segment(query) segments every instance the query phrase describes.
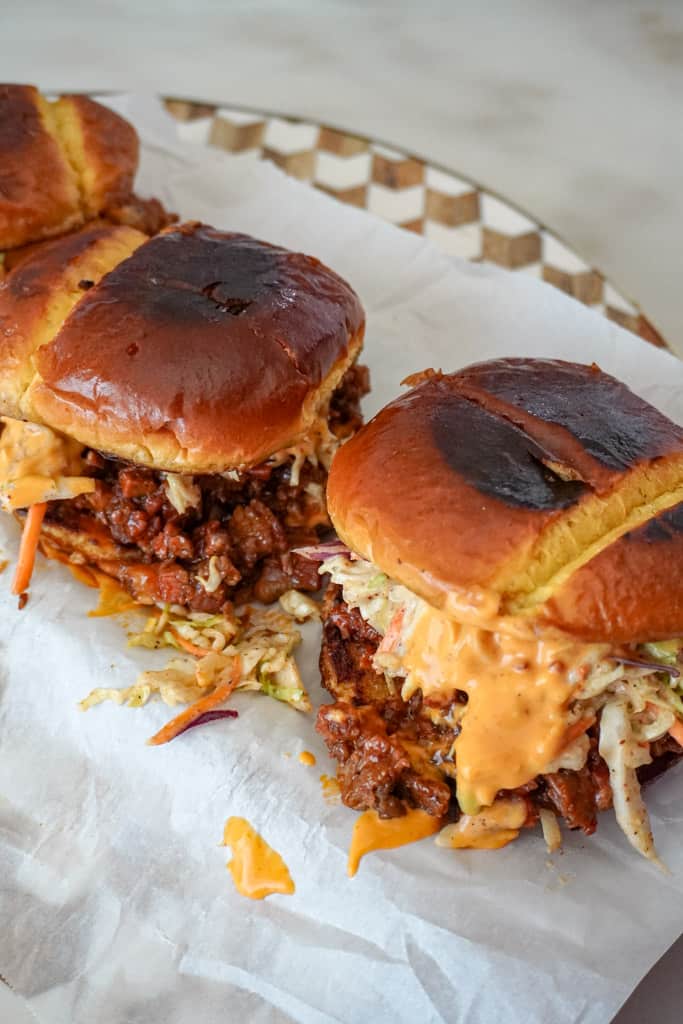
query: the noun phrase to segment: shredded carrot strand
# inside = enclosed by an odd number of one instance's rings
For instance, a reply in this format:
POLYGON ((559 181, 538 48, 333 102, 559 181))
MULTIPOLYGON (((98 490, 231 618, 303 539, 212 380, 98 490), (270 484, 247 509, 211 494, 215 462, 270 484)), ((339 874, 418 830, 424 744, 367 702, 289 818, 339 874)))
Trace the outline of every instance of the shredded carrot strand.
POLYGON ((161 745, 167 743, 187 728, 192 721, 226 701, 240 682, 241 674, 241 658, 236 656, 233 666, 231 678, 217 687, 212 693, 201 698, 176 717, 169 722, 147 742, 151 745, 161 745))
POLYGON ((199 657, 203 657, 210 653, 214 653, 209 649, 200 647, 183 637, 173 626, 167 627, 181 647, 189 653, 199 657))
POLYGON ((672 727, 670 728, 669 733, 676 741, 679 745, 683 747, 683 721, 677 719, 672 727))
POLYGON ((17 564, 11 590, 13 594, 19 595, 25 592, 29 585, 34 566, 41 528, 47 505, 44 501, 30 506, 27 513, 22 534, 17 564))
POLYGON ((398 642, 402 628, 405 611, 405 607, 401 606, 394 615, 391 621, 384 637, 380 645, 379 650, 384 653, 392 651, 398 642))
POLYGON ((581 719, 574 723, 566 730, 564 747, 567 747, 578 738, 589 728, 594 724, 596 718, 589 716, 581 719))

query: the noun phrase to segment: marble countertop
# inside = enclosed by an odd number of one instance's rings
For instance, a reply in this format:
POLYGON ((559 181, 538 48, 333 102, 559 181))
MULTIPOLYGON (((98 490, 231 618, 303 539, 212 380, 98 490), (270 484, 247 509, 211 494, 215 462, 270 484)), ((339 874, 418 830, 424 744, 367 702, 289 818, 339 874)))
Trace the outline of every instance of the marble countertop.
MULTIPOLYGON (((562 0, 393 0, 307 0, 234 2, 175 0, 31 0, 23 5, 1 0, 0 75, 4 81, 32 81, 50 90, 146 90, 308 117, 398 145, 448 167, 513 201, 549 227, 639 305, 673 348, 683 353, 683 304, 681 296, 683 213, 683 5, 680 1, 562 0)), ((635 1024, 656 1014, 659 1024, 681 1020, 675 1004, 683 974, 682 940, 641 985, 617 1019, 620 1024, 635 1024)), ((0 1010, 10 996, 0 988, 0 1010)))
POLYGON ((680 97, 683 90, 683 5, 677 0, 659 2, 527 0, 368 2, 361 0, 254 0, 250 3, 213 0, 117 0, 96 4, 88 0, 33 0, 4 14, 0 44, 4 80, 30 79, 53 89, 147 89, 306 116, 400 145, 460 172, 529 210, 637 302, 672 346, 683 352, 683 304, 680 300, 681 233, 683 226, 683 138, 680 97))

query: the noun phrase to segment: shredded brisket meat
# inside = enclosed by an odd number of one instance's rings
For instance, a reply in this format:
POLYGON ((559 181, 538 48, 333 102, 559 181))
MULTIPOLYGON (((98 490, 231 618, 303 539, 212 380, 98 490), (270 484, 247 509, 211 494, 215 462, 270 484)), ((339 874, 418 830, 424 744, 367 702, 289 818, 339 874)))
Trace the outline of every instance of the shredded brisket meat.
MULTIPOLYGON (((457 818, 460 813, 455 794, 455 766, 451 753, 458 729, 443 723, 449 708, 429 706, 418 691, 407 704, 400 697, 401 679, 392 684, 372 668, 372 658, 382 637, 363 619, 357 608, 351 608, 344 602, 340 585, 329 584, 323 605, 323 636, 320 664, 323 683, 336 702, 320 708, 316 726, 338 766, 338 776, 343 802, 356 810, 375 809, 383 818, 405 814, 406 807, 416 807, 435 815, 457 818)), ((537 823, 540 808, 552 809, 571 829, 582 829, 586 835, 595 832, 598 812, 612 807, 609 770, 598 752, 598 733, 596 725, 589 732, 591 746, 585 766, 577 771, 563 770, 539 777, 514 792, 526 801, 528 827, 537 823)), ((643 782, 661 773, 673 761, 683 756, 683 750, 668 736, 653 747, 653 763, 638 770, 643 782)), ((456 693, 455 702, 466 703, 466 694, 456 693)))
POLYGON ((329 427, 338 437, 346 437, 358 430, 363 422, 360 410, 360 399, 370 391, 369 368, 363 365, 353 364, 346 372, 341 385, 332 393, 329 411, 329 427))
POLYGON ((326 591, 322 614, 323 632, 320 665, 324 685, 335 698, 336 703, 319 708, 317 726, 338 766, 338 774, 343 802, 356 809, 376 809, 382 818, 403 815, 407 806, 414 806, 439 816, 447 814, 454 803, 454 790, 444 766, 452 765, 450 752, 456 733, 449 726, 433 722, 419 692, 407 703, 400 698, 400 682, 394 686, 372 668, 372 659, 381 637, 362 617, 357 609, 351 608, 343 601, 341 587, 331 584, 326 591))
MULTIPOLYGON (((265 463, 237 473, 195 476, 192 482, 202 496, 198 506, 179 513, 170 500, 163 473, 131 465, 90 450, 85 456, 87 470, 97 481, 96 491, 68 501, 50 501, 45 522, 95 536, 98 530, 117 545, 117 559, 106 558, 106 571, 113 571, 138 600, 181 604, 194 610, 212 613, 227 609, 231 603, 255 599, 269 604, 290 588, 316 592, 321 585, 316 565, 292 552, 290 548, 317 542, 329 526, 324 499, 327 472, 322 465, 304 461, 295 484, 291 483, 293 456, 278 464, 265 463)), ((330 423, 336 436, 344 437, 361 423, 360 400, 368 388, 367 369, 351 366, 331 398, 330 423)))

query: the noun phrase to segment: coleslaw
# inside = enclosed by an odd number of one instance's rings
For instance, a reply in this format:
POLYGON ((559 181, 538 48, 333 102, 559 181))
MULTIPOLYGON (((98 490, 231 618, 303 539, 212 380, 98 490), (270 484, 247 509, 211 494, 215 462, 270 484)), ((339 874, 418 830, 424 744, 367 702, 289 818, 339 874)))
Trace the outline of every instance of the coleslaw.
MULTIPOLYGON (((586 645, 586 670, 573 681, 573 689, 566 709, 568 744, 545 768, 543 774, 566 770, 578 771, 585 765, 591 745, 586 731, 597 722, 599 731, 599 752, 608 766, 616 818, 629 841, 644 857, 659 863, 646 808, 641 795, 636 769, 652 761, 651 744, 669 734, 678 736, 683 725, 683 680, 678 666, 683 662, 683 640, 673 639, 614 651, 604 644, 586 645)), ((403 663, 407 639, 416 620, 429 607, 423 599, 386 576, 377 566, 351 553, 335 551, 321 563, 319 572, 329 574, 333 582, 341 585, 345 603, 359 609, 361 615, 383 638, 373 658, 374 667, 391 683, 403 678, 403 699, 410 697, 410 682, 403 663)), ((546 814, 541 820, 549 848, 557 846, 557 832, 546 814)), ((457 706, 460 717, 467 716, 467 704, 457 706)), ((452 752, 457 755, 457 739, 452 752)))

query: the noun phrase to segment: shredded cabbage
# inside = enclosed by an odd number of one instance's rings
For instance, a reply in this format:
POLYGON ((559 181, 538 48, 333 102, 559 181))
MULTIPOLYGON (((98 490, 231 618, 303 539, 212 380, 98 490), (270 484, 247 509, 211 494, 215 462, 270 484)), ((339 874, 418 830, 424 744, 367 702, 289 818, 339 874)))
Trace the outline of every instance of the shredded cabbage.
POLYGON ((654 661, 673 666, 680 664, 683 659, 683 639, 672 639, 672 640, 652 642, 641 645, 643 652, 654 661))
POLYGON ((636 772, 636 768, 651 761, 649 750, 636 741, 633 733, 628 705, 625 700, 614 700, 604 706, 601 718, 599 751, 609 768, 615 813, 618 823, 633 846, 647 858, 661 864, 657 855, 646 807, 643 801, 636 772))
POLYGON ((562 769, 578 771, 585 765, 590 748, 590 741, 587 735, 584 733, 568 746, 550 763, 545 768, 544 772, 548 774, 556 772, 562 769))
POLYGON ((177 607, 165 607, 150 617, 142 632, 130 636, 128 645, 149 648, 171 647, 183 652, 182 656, 173 658, 164 669, 143 671, 133 686, 121 689, 99 688, 92 691, 79 705, 83 711, 107 700, 133 707, 141 707, 153 696, 158 696, 169 706, 193 703, 230 676, 235 657, 241 657, 241 678, 237 689, 259 691, 302 711, 311 711, 311 704, 292 654, 301 638, 290 615, 270 609, 243 608, 232 617, 185 612, 177 607), (185 655, 182 641, 186 641, 197 650, 196 656, 185 655))
POLYGON ((407 624, 408 613, 415 613, 422 601, 405 587, 392 581, 373 564, 362 559, 343 555, 335 555, 322 563, 319 569, 320 574, 329 574, 333 582, 342 585, 345 602, 353 607, 358 607, 361 614, 379 633, 386 634, 392 621, 399 610, 404 609, 403 632, 407 624))
MULTIPOLYGON (((575 690, 567 714, 567 727, 582 720, 599 722, 600 752, 609 767, 617 820, 632 844, 648 859, 658 860, 636 773, 637 766, 651 762, 650 744, 666 735, 678 721, 683 720, 683 677, 661 670, 656 666, 683 666, 683 640, 675 639, 642 645, 632 651, 614 652, 596 645, 594 662, 585 678, 575 690), (637 657, 647 657, 650 663, 638 663, 637 657), (629 665, 627 655, 636 662, 629 665), (622 653, 627 663, 618 660, 622 653)), ((402 665, 406 637, 425 603, 408 589, 390 579, 374 564, 349 553, 335 553, 320 564, 319 573, 329 573, 333 582, 342 586, 345 602, 354 607, 384 638, 373 658, 373 665, 391 684, 393 677, 405 675, 402 665)), ((590 748, 589 737, 584 733, 567 746, 544 770, 548 774, 563 769, 578 771, 585 765, 590 748)), ((555 836, 553 827, 547 820, 543 832, 555 836)), ((458 705, 458 716, 466 714, 466 705, 458 705)))
POLYGON ((320 619, 320 613, 319 605, 311 598, 297 590, 291 589, 280 596, 279 602, 284 611, 299 622, 303 622, 312 619, 320 619))
POLYGON ((142 632, 129 635, 128 645, 132 647, 144 647, 150 649, 158 649, 164 647, 173 647, 179 650, 184 649, 179 637, 204 650, 220 651, 235 638, 240 629, 240 620, 237 616, 215 615, 194 612, 186 613, 183 608, 166 606, 149 618, 142 632))
POLYGON ((173 473, 165 473, 164 478, 164 484, 167 496, 170 502, 179 514, 184 514, 188 508, 200 509, 201 505, 201 489, 195 484, 192 476, 173 473))
POLYGON ((212 593, 216 591, 221 584, 223 578, 218 568, 217 561, 217 556, 213 555, 209 558, 207 577, 203 577, 197 574, 196 578, 200 584, 207 593, 212 593))
POLYGON ((539 812, 539 816, 543 834, 547 849, 549 853, 555 852, 562 847, 562 841, 560 827, 555 814, 549 809, 542 808, 539 812))
MULTIPOLYGON (((342 443, 330 429, 326 415, 321 415, 308 431, 305 437, 295 444, 276 453, 267 460, 268 465, 278 466, 291 459, 293 460, 290 471, 290 484, 295 487, 299 485, 301 470, 307 460, 314 466, 322 465, 325 469, 329 469, 335 454, 342 443)), ((322 498, 322 490, 319 497, 322 498)))

